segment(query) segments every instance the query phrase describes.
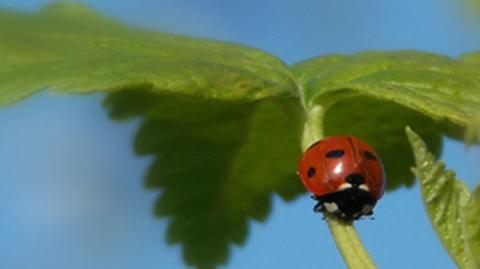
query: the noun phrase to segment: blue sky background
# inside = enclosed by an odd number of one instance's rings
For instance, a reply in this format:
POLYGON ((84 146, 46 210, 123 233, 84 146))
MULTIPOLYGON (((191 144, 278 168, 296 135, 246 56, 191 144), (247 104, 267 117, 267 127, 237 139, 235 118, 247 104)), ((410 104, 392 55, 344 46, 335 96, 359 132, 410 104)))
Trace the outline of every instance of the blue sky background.
MULTIPOLYGON (((179 246, 166 246, 164 235, 168 220, 153 218, 151 211, 157 192, 143 189, 141 180, 150 159, 134 157, 131 143, 140 121, 118 123, 110 120, 101 106, 103 95, 75 96, 54 96, 44 92, 24 101, 0 110, 0 255, 0 268, 30 269, 37 268, 123 268, 185 268, 179 246)), ((455 56, 480 48, 480 27, 465 19, 462 8, 447 0, 303 1, 192 1, 149 1, 82 1, 102 12, 133 25, 166 31, 238 42, 263 49, 278 56, 289 63, 325 53, 351 53, 368 49, 418 49, 455 56)), ((223 268, 345 268, 323 221, 311 212, 312 202, 306 195, 288 204, 275 196, 273 209, 266 223, 251 222, 250 236, 244 247, 233 247, 229 263, 223 268)), ((357 227, 363 241, 380 268, 455 268, 439 243, 429 224, 423 208, 418 186, 386 194, 377 207, 375 221, 359 221, 357 227)), ((478 146, 466 151, 462 143, 446 140, 443 157, 472 188, 478 182, 480 154, 478 146)), ((32 11, 51 1, 14 1, 0 0, 0 6, 32 11)))

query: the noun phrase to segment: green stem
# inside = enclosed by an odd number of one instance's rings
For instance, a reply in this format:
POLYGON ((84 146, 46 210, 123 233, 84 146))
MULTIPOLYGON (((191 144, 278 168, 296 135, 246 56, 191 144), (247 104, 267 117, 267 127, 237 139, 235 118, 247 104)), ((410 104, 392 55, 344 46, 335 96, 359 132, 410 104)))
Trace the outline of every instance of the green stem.
POLYGON ((302 142, 302 150, 306 150, 310 145, 324 137, 322 125, 324 112, 325 112, 325 108, 319 105, 317 105, 307 111, 307 117, 305 122, 303 135, 302 142))
POLYGON ((371 258, 360 240, 355 228, 352 224, 342 222, 328 215, 326 219, 331 233, 334 239, 335 243, 348 267, 354 269, 367 269, 376 268, 375 264, 371 258))
MULTIPOLYGON (((375 264, 369 256, 368 253, 362 244, 354 227, 353 224, 340 221, 326 214, 326 220, 336 245, 348 267, 354 269, 367 269, 376 268, 375 264)), ((302 141, 302 147, 304 151, 313 143, 323 138, 323 119, 326 108, 319 105, 315 105, 307 110, 307 116, 302 141)))

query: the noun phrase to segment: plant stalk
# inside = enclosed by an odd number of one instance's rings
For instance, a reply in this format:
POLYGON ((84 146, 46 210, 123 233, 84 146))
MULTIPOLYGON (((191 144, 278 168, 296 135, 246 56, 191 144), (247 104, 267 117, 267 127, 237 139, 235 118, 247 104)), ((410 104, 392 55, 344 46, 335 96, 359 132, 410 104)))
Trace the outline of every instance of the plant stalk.
MULTIPOLYGON (((352 223, 343 222, 325 213, 327 223, 336 245, 348 267, 352 269, 371 269, 376 268, 376 266, 361 242, 359 237, 352 223)), ((302 141, 302 149, 305 150, 312 144, 320 139, 324 138, 323 127, 323 120, 326 108, 319 105, 315 105, 307 110, 307 118, 305 123, 302 141)))

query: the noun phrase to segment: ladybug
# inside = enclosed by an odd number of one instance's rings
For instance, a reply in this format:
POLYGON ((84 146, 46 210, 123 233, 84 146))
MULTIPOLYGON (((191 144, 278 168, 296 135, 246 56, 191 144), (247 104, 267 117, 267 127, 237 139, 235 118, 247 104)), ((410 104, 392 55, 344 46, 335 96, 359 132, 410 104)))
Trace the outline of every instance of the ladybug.
POLYGON ((363 141, 353 136, 333 136, 318 141, 310 146, 304 153, 300 159, 297 173, 306 188, 313 193, 312 198, 318 202, 314 208, 314 212, 327 212, 346 222, 350 222, 358 219, 364 215, 368 216, 373 214, 372 210, 377 202, 382 196, 384 192, 385 180, 383 165, 378 155, 373 148, 363 141))

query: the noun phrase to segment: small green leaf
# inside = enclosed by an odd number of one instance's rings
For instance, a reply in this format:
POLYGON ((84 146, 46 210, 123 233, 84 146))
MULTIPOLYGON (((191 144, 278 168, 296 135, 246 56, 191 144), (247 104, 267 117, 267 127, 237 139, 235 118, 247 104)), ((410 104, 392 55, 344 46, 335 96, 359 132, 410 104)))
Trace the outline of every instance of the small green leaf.
POLYGON ((119 90, 126 85, 150 83, 155 91, 165 91, 217 99, 234 100, 255 100, 267 97, 283 95, 297 96, 296 86, 286 65, 279 59, 259 50, 231 43, 200 39, 133 28, 101 16, 88 8, 72 4, 54 4, 34 13, 28 13, 0 10, 0 105, 12 103, 43 89, 48 89, 61 92, 82 93, 119 90))
POLYGON ((251 220, 264 221, 270 212, 272 195, 277 194, 286 200, 290 200, 305 191, 295 173, 297 160, 301 154, 300 141, 302 111, 297 98, 270 98, 254 102, 229 102, 156 92, 145 84, 143 88, 135 87, 109 94, 104 102, 113 119, 122 120, 135 116, 144 119, 135 139, 135 151, 141 155, 153 155, 153 162, 145 177, 145 186, 161 190, 155 206, 155 215, 170 219, 167 238, 170 243, 181 243, 185 262, 198 268, 213 268, 227 261, 231 244, 241 245, 245 242, 251 220))
POLYGON ((443 162, 439 161, 435 161, 435 157, 430 153, 422 139, 409 128, 407 128, 406 132, 414 153, 416 162, 416 166, 413 171, 420 181, 423 198, 432 224, 450 255, 455 261, 460 268, 476 269, 480 268, 480 188, 477 187, 476 191, 472 194, 464 183, 456 178, 454 172, 446 170, 443 162))
POLYGON ((472 53, 455 60, 447 57, 423 52, 411 51, 379 52, 365 52, 349 56, 341 55, 333 55, 314 58, 297 64, 293 66, 293 71, 303 88, 304 101, 309 108, 318 102, 326 107, 345 97, 364 95, 394 102, 420 112, 436 120, 447 119, 460 126, 467 126, 472 116, 477 113, 480 106, 480 53, 472 53))

